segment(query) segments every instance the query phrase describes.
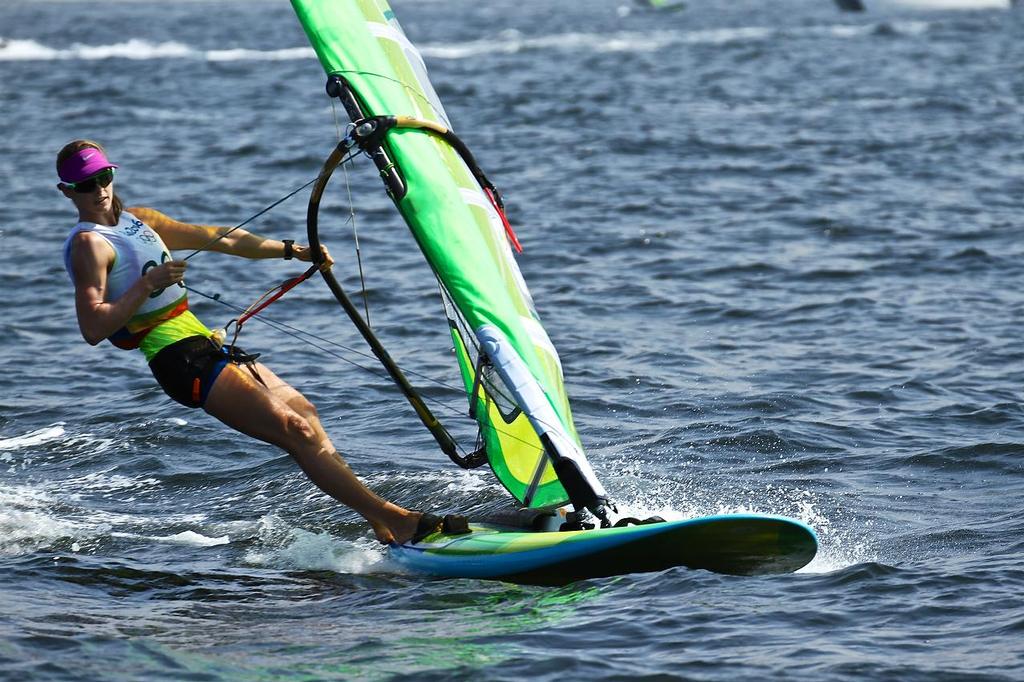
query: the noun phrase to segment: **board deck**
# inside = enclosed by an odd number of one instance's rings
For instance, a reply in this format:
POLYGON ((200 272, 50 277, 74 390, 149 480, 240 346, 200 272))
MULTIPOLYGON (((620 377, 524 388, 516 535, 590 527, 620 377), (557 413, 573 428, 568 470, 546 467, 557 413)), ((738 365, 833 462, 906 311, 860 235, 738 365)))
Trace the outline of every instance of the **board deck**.
POLYGON ((628 527, 558 532, 536 532, 485 523, 470 523, 471 533, 460 535, 433 534, 416 543, 391 546, 390 558, 408 570, 441 577, 494 579, 527 584, 559 585, 585 579, 633 573, 659 571, 679 566, 735 575, 761 575, 793 572, 809 563, 817 552, 817 539, 813 530, 802 522, 785 517, 749 514, 730 514, 628 527))

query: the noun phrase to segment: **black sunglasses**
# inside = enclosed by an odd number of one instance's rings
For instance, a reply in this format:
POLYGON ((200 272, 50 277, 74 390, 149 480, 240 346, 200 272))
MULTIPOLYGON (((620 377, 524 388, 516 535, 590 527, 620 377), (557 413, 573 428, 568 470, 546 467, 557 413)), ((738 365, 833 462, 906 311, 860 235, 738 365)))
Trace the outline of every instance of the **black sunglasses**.
POLYGON ((91 193, 95 191, 97 187, 108 187, 114 178, 114 168, 108 168, 88 179, 75 183, 64 183, 67 187, 73 190, 77 193, 84 194, 91 193))

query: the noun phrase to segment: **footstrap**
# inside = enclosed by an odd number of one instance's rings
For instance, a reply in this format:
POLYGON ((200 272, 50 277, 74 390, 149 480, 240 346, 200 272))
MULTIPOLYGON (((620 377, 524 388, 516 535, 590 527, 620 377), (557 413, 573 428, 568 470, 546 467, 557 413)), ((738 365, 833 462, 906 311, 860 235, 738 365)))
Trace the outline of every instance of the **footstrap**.
POLYGON ((618 528, 627 527, 631 525, 646 525, 658 523, 664 523, 665 519, 659 516, 652 516, 642 520, 632 517, 623 517, 616 522, 613 527, 618 528))
POLYGON ((423 511, 418 522, 416 531, 409 542, 418 543, 428 536, 438 532, 448 535, 460 535, 472 532, 468 525, 468 521, 465 516, 458 514, 448 514, 443 517, 423 511))
POLYGON ((449 514, 444 517, 442 524, 442 530, 444 534, 455 535, 467 534, 471 532, 468 524, 468 520, 465 516, 458 514, 449 514))

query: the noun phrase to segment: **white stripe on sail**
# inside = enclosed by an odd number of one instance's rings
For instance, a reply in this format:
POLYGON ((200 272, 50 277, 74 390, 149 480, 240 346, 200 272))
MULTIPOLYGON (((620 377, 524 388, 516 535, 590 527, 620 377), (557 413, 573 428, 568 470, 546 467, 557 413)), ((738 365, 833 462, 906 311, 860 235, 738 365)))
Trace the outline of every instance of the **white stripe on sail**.
POLYGON ((571 460, 577 465, 585 480, 597 496, 604 498, 606 494, 585 456, 565 430, 557 414, 537 381, 505 335, 495 325, 485 324, 475 331, 484 350, 506 385, 516 398, 516 402, 527 416, 537 433, 547 435, 559 454, 571 460))
POLYGON ((504 224, 493 205, 481 188, 460 188, 460 192, 463 199, 467 204, 478 206, 486 212, 491 230, 496 243, 505 255, 508 267, 514 278, 516 286, 520 294, 527 302, 532 310, 533 306, 532 297, 517 265, 505 232, 504 224))
MULTIPOLYGON (((504 225, 490 200, 486 197, 481 189, 461 188, 460 192, 463 199, 467 204, 477 206, 485 210, 494 238, 506 257, 506 267, 512 275, 516 286, 520 294, 527 302, 531 310, 533 309, 532 299, 524 279, 516 263, 506 235, 504 225)), ((545 330, 537 320, 532 317, 520 316, 520 321, 536 347, 548 356, 561 374, 562 368, 558 354, 545 330)))
POLYGON ((441 123, 450 129, 451 125, 442 104, 429 79, 425 64, 419 52, 400 29, 388 24, 383 24, 371 21, 367 23, 370 33, 377 38, 394 42, 400 46, 413 71, 416 76, 418 84, 430 103, 433 111, 424 113, 420 108, 416 98, 411 98, 419 113, 417 117, 428 120, 439 119, 441 123))

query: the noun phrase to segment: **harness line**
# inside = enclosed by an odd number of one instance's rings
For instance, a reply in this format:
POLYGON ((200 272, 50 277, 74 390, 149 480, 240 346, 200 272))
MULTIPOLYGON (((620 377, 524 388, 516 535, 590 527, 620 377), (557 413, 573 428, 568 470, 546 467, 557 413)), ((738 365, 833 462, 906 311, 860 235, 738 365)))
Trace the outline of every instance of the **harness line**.
MULTIPOLYGON (((388 375, 350 359, 338 352, 317 344, 313 340, 371 360, 378 360, 375 356, 316 334, 270 318, 263 314, 252 314, 251 317, 267 325, 280 333, 287 335, 328 355, 347 363, 380 379, 386 380, 391 379, 388 375)), ((186 285, 186 289, 190 292, 221 304, 236 311, 244 313, 246 309, 224 300, 220 294, 209 294, 186 285)), ((454 392, 459 392, 463 389, 414 370, 407 370, 403 368, 403 372, 454 392)), ((439 398, 424 395, 424 399, 462 417, 466 412, 439 398)), ((528 446, 536 448, 540 452, 543 448, 490 424, 492 430, 528 446)), ((456 441, 456 445, 467 457, 472 455, 456 441)))
MULTIPOLYGON (((227 334, 227 328, 234 322, 234 333, 230 347, 234 348, 243 324, 257 313, 278 300, 287 292, 313 275, 318 269, 318 265, 314 265, 301 275, 289 279, 267 291, 248 307, 239 318, 230 321, 214 335, 217 342, 223 344, 227 334)), ((183 260, 187 261, 200 253, 208 250, 214 244, 294 196, 320 179, 319 175, 280 198, 240 223, 222 233, 188 255, 183 260)), ((355 147, 354 141, 349 140, 348 145, 349 152, 338 164, 347 169, 348 163, 362 151, 355 147)), ((205 297, 219 300, 219 294, 212 297, 186 286, 187 289, 205 297)), ((345 143, 348 138, 342 138, 338 144, 345 143)))
POLYGON ((210 246, 223 239, 236 230, 241 228, 285 201, 304 189, 315 183, 319 179, 319 175, 284 196, 250 217, 219 235, 191 253, 182 260, 186 261, 204 251, 208 250, 210 246))

